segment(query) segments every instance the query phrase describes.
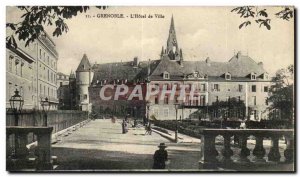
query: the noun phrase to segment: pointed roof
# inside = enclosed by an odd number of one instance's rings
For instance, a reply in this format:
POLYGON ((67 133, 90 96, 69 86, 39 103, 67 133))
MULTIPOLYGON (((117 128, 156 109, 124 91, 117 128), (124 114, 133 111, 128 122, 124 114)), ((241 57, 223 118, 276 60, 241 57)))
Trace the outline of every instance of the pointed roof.
POLYGON ((172 15, 170 27, 169 32, 169 34, 167 42, 167 53, 168 53, 173 50, 174 45, 176 48, 177 53, 178 51, 178 45, 176 35, 174 22, 173 15, 172 15))
POLYGON ((76 70, 76 72, 90 71, 89 70, 91 69, 91 65, 86 54, 84 54, 78 67, 76 70))
POLYGON ((70 79, 74 79, 75 78, 75 74, 74 73, 72 69, 69 77, 70 79))
POLYGON ((169 32, 170 32, 174 31, 175 33, 175 28, 173 14, 171 18, 171 23, 169 32))

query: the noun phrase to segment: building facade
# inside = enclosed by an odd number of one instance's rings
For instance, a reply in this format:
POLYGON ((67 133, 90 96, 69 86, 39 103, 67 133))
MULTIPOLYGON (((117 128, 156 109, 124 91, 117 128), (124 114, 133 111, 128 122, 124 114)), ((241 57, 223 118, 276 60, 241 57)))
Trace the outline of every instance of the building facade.
POLYGON ((269 118, 267 109, 268 105, 268 91, 271 84, 271 79, 263 67, 263 63, 254 61, 252 58, 239 52, 226 62, 216 62, 208 58, 197 61, 188 61, 183 58, 183 50, 179 46, 176 36, 175 26, 173 16, 172 18, 166 47, 162 47, 160 58, 156 60, 141 61, 136 57, 131 61, 91 65, 86 55, 84 55, 76 71, 76 103, 79 107, 100 113, 129 114, 134 117, 143 117, 147 116, 159 119, 175 119, 176 113, 174 104, 179 104, 178 115, 178 119, 196 118, 215 119, 221 118, 227 116, 231 118, 242 119, 260 120, 269 118), (109 90, 105 94, 112 95, 116 92, 117 85, 126 85, 129 89, 128 93, 122 96, 126 99, 134 89, 136 85, 141 85, 143 89, 143 100, 114 99, 104 100, 100 98, 99 94, 105 85, 115 85, 109 90), (236 102, 243 106, 221 113, 211 108, 223 102, 231 103, 236 102), (156 88, 160 91, 155 95, 151 95, 148 100, 144 96, 150 91, 146 88, 156 88), (181 95, 181 89, 184 85, 184 95, 181 95))
POLYGON ((9 108, 9 98, 13 95, 16 88, 24 99, 24 104, 23 109, 41 109, 40 101, 43 99, 48 98, 51 105, 50 109, 57 109, 57 103, 58 103, 56 94, 57 90, 56 79, 57 68, 58 54, 55 48, 55 44, 47 34, 41 36, 35 41, 25 48, 25 41, 17 41, 18 47, 16 48, 12 46, 6 45, 6 81, 7 89, 6 100, 7 108, 9 108))

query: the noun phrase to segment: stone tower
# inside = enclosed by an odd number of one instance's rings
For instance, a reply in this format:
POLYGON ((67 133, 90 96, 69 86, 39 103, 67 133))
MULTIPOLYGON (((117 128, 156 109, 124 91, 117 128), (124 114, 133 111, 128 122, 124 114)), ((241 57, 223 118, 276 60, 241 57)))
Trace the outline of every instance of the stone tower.
POLYGON ((71 71, 69 78, 69 88, 70 94, 69 92, 70 96, 70 109, 72 110, 76 109, 76 79, 75 75, 73 71, 71 71))
POLYGON ((79 110, 87 111, 91 111, 91 106, 89 100, 89 94, 88 89, 90 85, 94 74, 90 63, 86 54, 84 54, 80 63, 76 71, 76 104, 79 110))
POLYGON ((162 47, 161 57, 165 55, 168 55, 171 61, 172 60, 178 61, 182 62, 182 53, 181 49, 179 49, 177 40, 176 35, 174 21, 174 19, 172 15, 171 22, 169 31, 169 35, 168 37, 166 50, 165 51, 162 47))

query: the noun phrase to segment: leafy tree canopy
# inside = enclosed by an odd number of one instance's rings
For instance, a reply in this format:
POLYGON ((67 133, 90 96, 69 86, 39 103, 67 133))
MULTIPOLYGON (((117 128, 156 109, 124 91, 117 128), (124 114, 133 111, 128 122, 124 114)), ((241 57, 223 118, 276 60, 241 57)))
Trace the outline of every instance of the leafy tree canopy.
MULTIPOLYGON (((70 19, 78 15, 76 14, 84 13, 89 10, 89 6, 18 6, 17 8, 21 10, 23 13, 21 16, 22 21, 18 23, 6 23, 6 27, 11 29, 14 33, 11 35, 6 37, 6 41, 9 46, 17 47, 17 42, 16 44, 15 36, 17 36, 19 40, 25 41, 25 47, 34 41, 41 35, 46 35, 44 30, 45 26, 55 26, 55 29, 52 34, 54 36, 59 36, 63 34, 63 32, 68 32, 69 29, 67 24, 65 23, 65 19, 70 19)), ((108 6, 96 6, 96 8, 101 9, 106 9, 108 6)))
MULTIPOLYGON (((239 29, 240 29, 247 26, 252 24, 255 23, 260 27, 263 26, 267 28, 265 29, 271 30, 271 19, 267 9, 266 8, 262 8, 255 6, 240 6, 242 7, 237 7, 231 10, 231 12, 235 13, 241 17, 239 18, 242 18, 246 20, 247 21, 245 21, 239 25, 239 29)), ((294 9, 290 7, 282 7, 284 8, 280 11, 274 14, 277 18, 288 21, 294 17, 294 9)))
POLYGON ((284 119, 292 119, 294 115, 293 116, 294 108, 294 67, 295 66, 291 65, 285 69, 281 69, 277 71, 275 76, 273 79, 274 85, 272 85, 269 91, 270 95, 268 100, 272 103, 271 104, 269 108, 271 111, 275 109, 276 109, 280 110, 284 119))

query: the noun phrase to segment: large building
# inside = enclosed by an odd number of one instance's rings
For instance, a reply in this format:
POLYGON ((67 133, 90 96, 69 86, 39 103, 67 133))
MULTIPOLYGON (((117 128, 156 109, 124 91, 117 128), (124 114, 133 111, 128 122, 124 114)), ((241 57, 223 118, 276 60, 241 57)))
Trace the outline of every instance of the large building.
MULTIPOLYGON (((25 47, 25 42, 17 40, 18 47, 16 48, 7 44, 6 47, 6 87, 7 92, 6 97, 6 104, 8 109, 10 107, 9 102, 10 97, 13 95, 16 88, 24 99, 24 104, 23 109, 41 109, 40 101, 43 99, 48 98, 51 104, 51 109, 57 109, 57 99, 56 90, 57 92, 56 79, 58 54, 55 48, 55 44, 47 34, 41 36, 27 47, 25 47)), ((9 35, 10 31, 7 32, 9 35)))
MULTIPOLYGON (((130 114, 134 117, 140 117, 149 116, 158 119, 175 119, 175 104, 181 104, 178 113, 178 117, 184 118, 219 118, 225 115, 217 110, 211 109, 210 107, 220 102, 230 102, 234 100, 239 103, 243 103, 240 109, 224 113, 229 117, 243 119, 247 118, 255 120, 268 119, 268 111, 266 111, 268 104, 268 90, 271 84, 271 80, 267 72, 264 70, 262 61, 258 63, 248 56, 238 52, 227 62, 216 62, 208 58, 197 61, 189 61, 183 58, 183 50, 179 46, 176 36, 174 20, 172 16, 166 47, 162 47, 160 59, 145 61, 140 61, 136 56, 131 62, 118 62, 112 63, 91 65, 86 55, 84 55, 76 71, 76 104, 82 109, 92 110, 99 113, 111 113, 123 115, 130 114), (140 100, 135 99, 131 100, 124 99, 112 100, 104 100, 100 98, 99 94, 102 88, 106 85, 120 85, 125 83, 129 88, 129 93, 123 96, 127 99, 136 85, 140 85, 144 88, 151 86, 161 89, 158 94, 151 96, 149 100, 144 99, 140 100), (180 99, 180 86, 186 86, 184 96, 180 99), (162 91, 164 87, 168 90, 173 90, 175 94, 171 95, 162 91)), ((113 94, 117 91, 113 87, 109 94, 113 94)), ((150 92, 146 88, 142 91, 150 92)), ((143 98, 145 98, 146 93, 143 93, 143 98)))

